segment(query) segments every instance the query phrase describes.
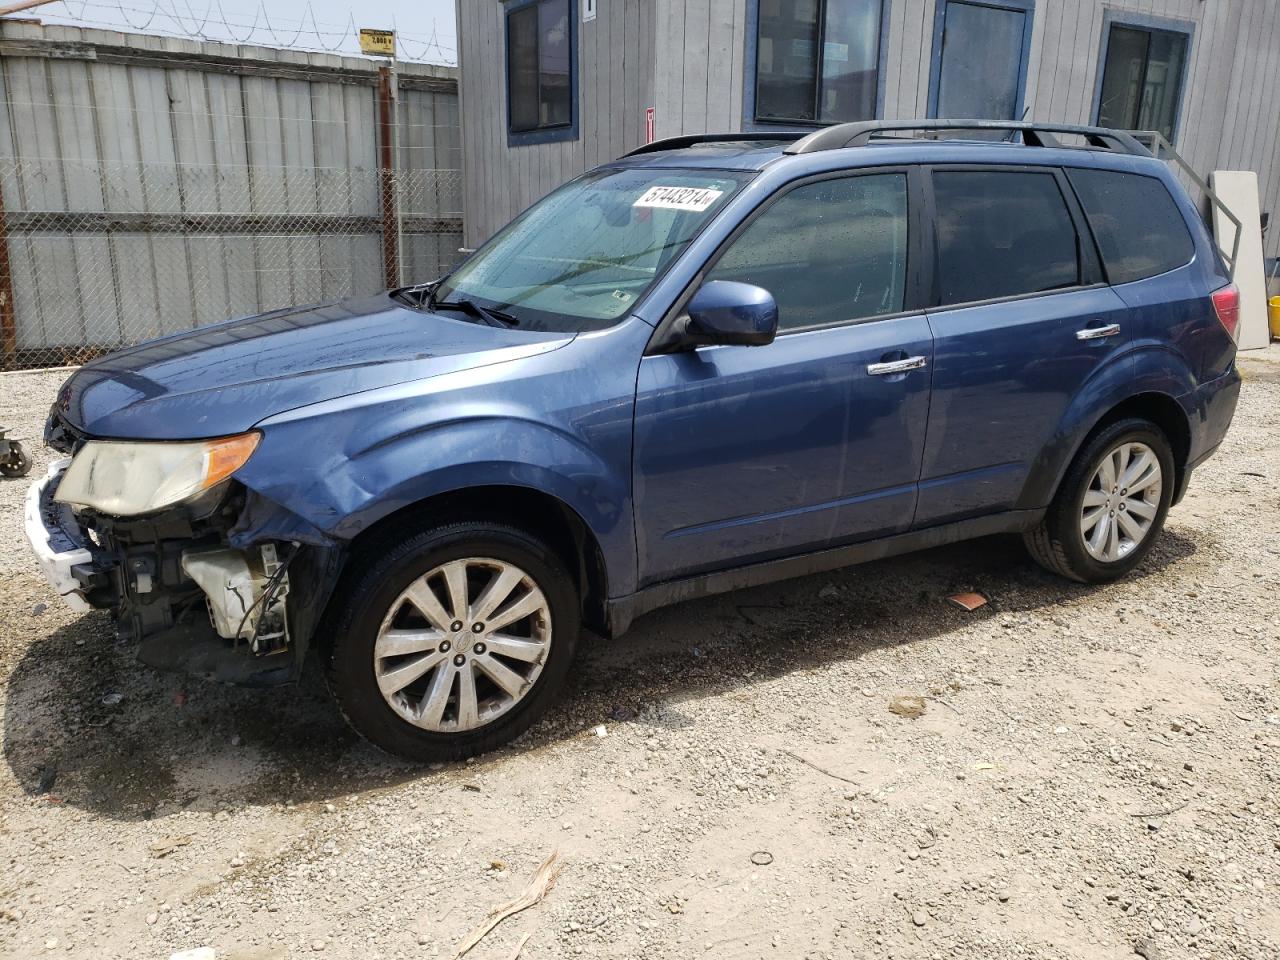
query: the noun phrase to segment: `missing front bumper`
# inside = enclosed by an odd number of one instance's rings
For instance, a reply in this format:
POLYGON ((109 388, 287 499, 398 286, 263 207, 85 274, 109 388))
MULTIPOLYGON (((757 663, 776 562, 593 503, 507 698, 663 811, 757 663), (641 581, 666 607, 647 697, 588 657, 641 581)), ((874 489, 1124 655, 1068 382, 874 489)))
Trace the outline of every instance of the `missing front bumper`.
POLYGON ((122 640, 137 641, 140 660, 159 669, 181 671, 221 682, 260 686, 296 680, 303 657, 341 568, 344 552, 338 548, 261 540, 237 549, 228 542, 229 531, 242 515, 243 497, 233 490, 222 502, 171 510, 143 518, 112 518, 89 512, 80 516, 53 498, 68 460, 60 460, 30 487, 25 502, 25 533, 42 572, 56 593, 77 613, 97 609, 110 611, 122 640))

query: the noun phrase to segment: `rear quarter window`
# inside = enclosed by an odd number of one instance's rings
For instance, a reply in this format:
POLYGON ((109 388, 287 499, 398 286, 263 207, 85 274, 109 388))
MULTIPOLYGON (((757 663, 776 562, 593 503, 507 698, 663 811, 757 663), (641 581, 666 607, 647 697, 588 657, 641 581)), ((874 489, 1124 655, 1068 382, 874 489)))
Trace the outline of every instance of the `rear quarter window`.
POLYGON ((1088 169, 1068 169, 1068 177, 1080 201, 1098 245, 1108 280, 1112 284, 1126 283, 1155 276, 1184 265, 1193 258, 1194 244, 1185 222, 1167 188, 1159 179, 1138 174, 1088 169))

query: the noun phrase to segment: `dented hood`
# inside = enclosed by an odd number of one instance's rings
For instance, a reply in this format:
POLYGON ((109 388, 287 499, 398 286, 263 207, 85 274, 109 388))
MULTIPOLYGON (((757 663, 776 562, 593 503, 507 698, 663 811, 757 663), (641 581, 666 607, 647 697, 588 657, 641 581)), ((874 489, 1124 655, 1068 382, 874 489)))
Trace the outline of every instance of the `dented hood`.
POLYGON ((66 382, 56 402, 60 413, 74 428, 92 436, 148 440, 204 438, 243 432, 267 417, 305 405, 395 384, 543 353, 568 343, 574 335, 494 328, 457 317, 409 309, 385 295, 283 310, 192 330, 125 349, 87 364, 66 382))

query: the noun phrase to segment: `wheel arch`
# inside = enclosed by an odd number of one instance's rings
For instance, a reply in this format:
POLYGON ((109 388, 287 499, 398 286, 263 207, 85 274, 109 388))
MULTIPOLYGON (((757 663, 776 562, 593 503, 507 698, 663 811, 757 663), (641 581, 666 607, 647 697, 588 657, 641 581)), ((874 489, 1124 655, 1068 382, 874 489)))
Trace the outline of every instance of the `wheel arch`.
POLYGON ((1185 487, 1187 466, 1191 445, 1191 426, 1189 416, 1178 400, 1166 393, 1149 390, 1118 399, 1096 411, 1075 430, 1060 432, 1059 438, 1072 437, 1072 442, 1051 444, 1057 455, 1044 457, 1028 482, 1019 506, 1045 507, 1053 500, 1071 463, 1093 436, 1113 423, 1131 417, 1145 419, 1160 429, 1168 439, 1173 453, 1175 470, 1174 504, 1180 499, 1185 487))
POLYGON ((544 540, 562 560, 578 587, 583 624, 601 635, 607 631, 607 603, 609 576, 603 550, 595 533, 577 510, 561 499, 543 490, 528 486, 508 484, 486 484, 458 488, 435 494, 387 513, 358 533, 350 542, 351 555, 375 547, 378 542, 403 536, 406 530, 465 520, 506 523, 524 530, 544 540))

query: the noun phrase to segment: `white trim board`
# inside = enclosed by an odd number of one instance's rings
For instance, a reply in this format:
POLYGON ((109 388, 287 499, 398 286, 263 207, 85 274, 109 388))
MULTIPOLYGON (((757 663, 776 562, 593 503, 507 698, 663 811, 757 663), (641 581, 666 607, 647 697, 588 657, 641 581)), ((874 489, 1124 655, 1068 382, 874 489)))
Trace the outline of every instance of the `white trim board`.
MULTIPOLYGON (((1235 281, 1240 291, 1240 317, 1236 343, 1241 350, 1265 349, 1270 341, 1267 314, 1267 295, 1262 241, 1258 179, 1254 171, 1220 171, 1212 172, 1210 179, 1211 187, 1225 205, 1242 223, 1238 262, 1235 266, 1235 281)), ((1235 227, 1215 205, 1214 210, 1214 229, 1216 240, 1225 257, 1230 257, 1235 237, 1235 227)))

